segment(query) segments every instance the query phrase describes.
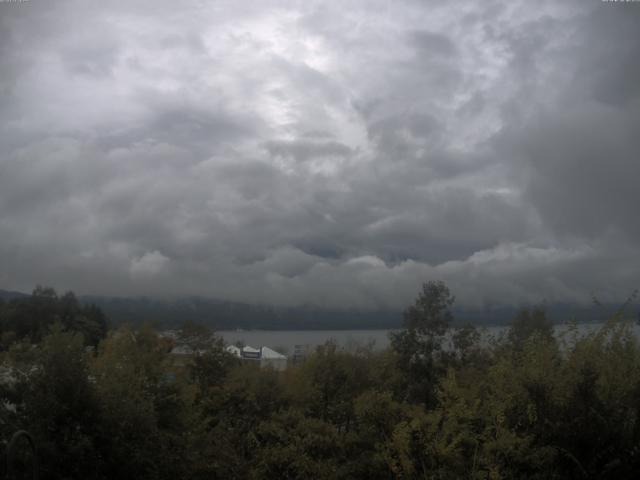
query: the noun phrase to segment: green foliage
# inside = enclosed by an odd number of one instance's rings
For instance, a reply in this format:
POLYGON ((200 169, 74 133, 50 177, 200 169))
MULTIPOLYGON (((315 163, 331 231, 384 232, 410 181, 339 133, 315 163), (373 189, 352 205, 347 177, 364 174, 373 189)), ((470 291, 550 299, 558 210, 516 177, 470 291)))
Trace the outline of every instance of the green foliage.
POLYGON ((13 299, 5 303, 0 303, 0 347, 7 349, 13 342, 24 339, 32 343, 39 343, 54 324, 60 323, 64 330, 82 334, 85 345, 95 346, 105 337, 107 330, 107 319, 101 310, 93 305, 81 305, 72 291, 59 296, 53 288, 37 286, 30 297, 13 299))
POLYGON ((466 363, 471 357, 480 353, 480 349, 481 333, 476 327, 470 324, 467 324, 462 327, 454 330, 452 336, 452 342, 453 348, 462 363, 466 363))
POLYGON ((405 312, 405 328, 392 337, 392 348, 378 353, 369 348, 346 350, 331 342, 321 346, 300 365, 281 372, 260 368, 258 362, 243 362, 228 354, 221 339, 199 325, 185 325, 181 338, 192 346, 193 354, 177 363, 170 353, 171 343, 147 326, 138 329, 122 328, 110 332, 95 351, 85 349, 87 328, 74 297, 42 288, 26 303, 5 302, 1 307, 3 326, 12 325, 17 328, 4 330, 5 351, 0 352, 0 433, 6 438, 19 428, 30 430, 38 442, 44 478, 233 479, 396 479, 494 479, 635 478, 640 467, 640 345, 631 325, 616 317, 586 336, 574 325, 558 337, 541 309, 524 310, 516 317, 506 337, 488 343, 474 327, 450 328, 453 297, 442 282, 426 283, 415 304, 405 312), (13 322, 30 311, 39 317, 22 331, 13 322))
POLYGON ((166 347, 154 332, 148 326, 137 332, 124 328, 115 331, 101 344, 98 354, 92 364, 92 374, 95 381, 95 388, 100 399, 101 422, 97 430, 105 457, 110 459, 106 468, 107 478, 174 478, 172 474, 186 455, 183 448, 190 417, 186 410, 191 402, 187 392, 169 376, 169 361, 166 347))
MULTIPOLYGON (((63 332, 61 326, 57 324, 33 353, 33 360, 30 366, 21 366, 29 373, 20 377, 23 402, 17 404, 18 419, 22 427, 33 434, 39 446, 43 477, 48 478, 77 478, 85 472, 92 470, 100 461, 95 445, 95 438, 92 431, 98 416, 98 401, 90 382, 88 365, 81 334, 63 332)), ((15 367, 23 363, 16 359, 15 367)))
POLYGON ((315 354, 301 367, 301 373, 304 379, 308 382, 305 390, 305 394, 301 399, 301 405, 315 417, 330 422, 339 428, 348 430, 353 420, 353 402, 358 395, 371 385, 369 378, 370 372, 367 364, 368 358, 349 354, 338 349, 335 343, 329 342, 318 347, 315 354))
POLYGON ((214 335, 211 329, 204 324, 186 320, 182 325, 179 331, 179 339, 180 343, 195 351, 208 349, 214 339, 214 335))
POLYGON ((533 336, 537 336, 546 341, 553 341, 554 337, 553 332, 553 324, 547 317, 544 309, 538 307, 533 308, 523 308, 513 320, 508 333, 508 340, 517 351, 523 348, 525 343, 533 336))
POLYGON ((191 381, 198 387, 199 398, 206 398, 212 389, 216 387, 220 387, 225 380, 228 374, 232 369, 240 364, 240 360, 225 350, 222 338, 211 336, 206 350, 194 356, 192 363, 189 364, 188 368, 191 381))
POLYGON ((328 480, 341 477, 339 473, 343 453, 340 447, 341 439, 336 427, 318 418, 304 416, 300 411, 291 410, 274 415, 267 421, 263 422, 257 427, 255 442, 257 450, 249 478, 260 479, 305 479, 312 478, 328 480))
POLYGON ((437 376, 442 373, 442 348, 444 337, 453 319, 451 311, 455 298, 444 283, 440 281, 431 281, 423 284, 421 292, 413 305, 404 312, 404 329, 390 335, 392 349, 397 355, 398 369, 405 375, 405 391, 408 400, 421 402, 428 406, 433 405, 437 386, 437 376))

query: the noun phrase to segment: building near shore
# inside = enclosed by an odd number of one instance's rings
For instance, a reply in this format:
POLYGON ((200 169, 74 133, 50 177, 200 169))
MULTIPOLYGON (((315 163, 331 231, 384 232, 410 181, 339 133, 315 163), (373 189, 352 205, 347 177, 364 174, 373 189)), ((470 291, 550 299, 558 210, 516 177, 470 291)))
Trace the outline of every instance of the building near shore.
MULTIPOLYGON (((246 346, 241 347, 234 345, 229 345, 224 349, 229 353, 245 361, 258 363, 261 368, 271 368, 278 371, 282 371, 287 368, 288 358, 276 351, 268 347, 264 346, 257 348, 246 346)), ((176 344, 170 350, 170 355, 172 359, 172 364, 177 367, 184 367, 192 362, 193 357, 202 355, 206 353, 206 349, 196 349, 186 344, 176 344)))
POLYGON ((239 347, 234 345, 230 345, 226 348, 228 352, 245 361, 250 361, 259 362, 261 368, 271 368, 278 371, 284 371, 287 367, 287 357, 268 347, 263 346, 258 349, 250 346, 239 347))

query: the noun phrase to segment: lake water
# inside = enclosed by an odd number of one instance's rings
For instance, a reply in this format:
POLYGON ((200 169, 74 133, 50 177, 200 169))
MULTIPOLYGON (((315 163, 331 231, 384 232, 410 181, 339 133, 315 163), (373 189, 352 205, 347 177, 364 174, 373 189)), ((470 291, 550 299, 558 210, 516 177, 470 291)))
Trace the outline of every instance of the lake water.
POLYGON ((229 344, 234 344, 238 342, 255 347, 266 346, 273 348, 286 354, 291 354, 294 350, 294 346, 299 345, 311 349, 332 339, 340 346, 349 349, 353 349, 357 346, 363 346, 373 342, 374 349, 384 349, 389 346, 388 330, 311 330, 277 331, 258 330, 238 331, 233 331, 216 331, 218 335, 222 336, 225 342, 229 344))
MULTIPOLYGON (((292 330, 278 331, 256 330, 245 331, 233 330, 231 331, 218 331, 217 334, 222 336, 226 343, 234 345, 238 342, 255 347, 266 346, 276 349, 287 355, 293 353, 295 346, 300 345, 309 350, 330 340, 335 341, 339 346, 352 351, 359 346, 372 344, 374 349, 379 350, 387 348, 390 344, 388 334, 393 330, 292 330)), ((491 326, 480 328, 483 338, 497 337, 506 333, 508 326, 491 326)), ((580 332, 585 334, 597 330, 603 324, 579 324, 578 328, 580 332)), ((555 330, 558 335, 567 329, 567 325, 556 325, 555 330)), ((640 328, 636 325, 633 330, 640 336, 640 328)))

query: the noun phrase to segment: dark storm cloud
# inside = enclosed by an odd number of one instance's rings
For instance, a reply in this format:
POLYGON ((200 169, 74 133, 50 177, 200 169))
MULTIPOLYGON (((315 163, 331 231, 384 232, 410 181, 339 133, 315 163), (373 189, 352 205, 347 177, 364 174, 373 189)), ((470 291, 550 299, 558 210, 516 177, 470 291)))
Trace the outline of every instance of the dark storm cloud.
POLYGON ((547 226, 556 233, 594 239, 610 228, 625 233, 634 242, 640 241, 640 222, 636 220, 635 206, 640 199, 637 181, 640 176, 640 140, 636 132, 640 119, 640 88, 637 81, 640 69, 634 58, 640 51, 640 9, 611 9, 602 4, 576 21, 572 44, 559 58, 566 67, 557 86, 558 105, 543 106, 543 92, 533 98, 539 105, 523 123, 515 122, 515 128, 507 128, 499 138, 508 148, 507 154, 521 159, 530 171, 524 192, 539 212, 547 226))
POLYGON ((266 2, 254 5, 159 2, 92 3, 71 1, 0 3, 0 287, 27 289, 40 282, 89 293, 146 294, 199 294, 246 301, 364 307, 406 305, 424 279, 441 278, 449 282, 461 301, 474 306, 485 302, 588 301, 593 290, 605 299, 627 294, 637 280, 640 227, 636 217, 639 141, 634 129, 640 123, 639 10, 635 4, 543 2, 534 8, 527 2, 370 4, 365 8, 356 3, 292 4, 266 2))

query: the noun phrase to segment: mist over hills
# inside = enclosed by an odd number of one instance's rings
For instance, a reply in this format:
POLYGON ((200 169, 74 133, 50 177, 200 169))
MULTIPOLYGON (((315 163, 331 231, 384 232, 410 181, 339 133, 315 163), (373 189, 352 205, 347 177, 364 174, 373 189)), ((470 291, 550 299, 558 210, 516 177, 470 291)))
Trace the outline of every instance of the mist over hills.
POLYGON ((28 294, 20 292, 15 291, 3 290, 0 289, 0 299, 5 300, 10 300, 16 298, 23 298, 29 296, 28 294))
POLYGON ((81 297, 83 301, 97 304, 115 324, 149 322, 162 327, 174 327, 187 320, 205 323, 217 330, 234 329, 265 329, 269 330, 306 329, 378 329, 395 328, 401 325, 401 312, 387 310, 369 311, 325 309, 313 306, 285 307, 224 301, 199 297, 183 297, 171 300, 147 297, 110 297, 89 296, 81 297))
MULTIPOLYGON (((309 305, 293 307, 225 301, 193 296, 170 299, 155 297, 116 297, 93 295, 78 296, 81 303, 97 305, 103 310, 112 325, 150 323, 159 328, 173 328, 188 320, 206 324, 217 330, 236 329, 293 330, 387 329, 399 328, 402 323, 402 310, 380 310, 332 309, 309 305)), ((553 323, 564 323, 575 320, 579 323, 601 322, 619 310, 620 305, 607 304, 582 306, 567 304, 543 305, 553 323)), ((454 307, 453 311, 456 324, 470 323, 481 326, 496 325, 507 325, 522 306, 490 305, 480 309, 454 307)), ((0 290, 0 298, 5 300, 28 297, 28 293, 0 290)), ((632 306, 625 311, 627 316, 638 316, 636 307, 632 306)))

